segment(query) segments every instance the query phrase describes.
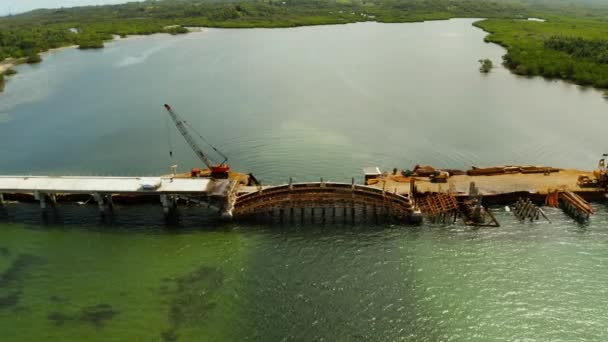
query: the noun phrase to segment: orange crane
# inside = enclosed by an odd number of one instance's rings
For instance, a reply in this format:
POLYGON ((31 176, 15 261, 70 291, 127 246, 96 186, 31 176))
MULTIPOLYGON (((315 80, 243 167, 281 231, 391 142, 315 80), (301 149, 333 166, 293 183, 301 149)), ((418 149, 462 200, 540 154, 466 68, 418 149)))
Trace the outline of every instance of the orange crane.
MULTIPOLYGON (((189 132, 187 122, 181 119, 168 104, 164 104, 164 106, 176 126, 178 130, 195 153, 200 160, 208 167, 211 173, 211 177, 218 178, 228 178, 230 169, 229 165, 226 164, 227 160, 226 156, 211 144, 209 144, 214 151, 224 158, 220 164, 214 164, 197 143, 194 138, 189 132)), ((192 171, 193 175, 200 173, 200 170, 194 169, 192 171)), ((199 137, 204 140, 204 139, 199 133, 199 137)))

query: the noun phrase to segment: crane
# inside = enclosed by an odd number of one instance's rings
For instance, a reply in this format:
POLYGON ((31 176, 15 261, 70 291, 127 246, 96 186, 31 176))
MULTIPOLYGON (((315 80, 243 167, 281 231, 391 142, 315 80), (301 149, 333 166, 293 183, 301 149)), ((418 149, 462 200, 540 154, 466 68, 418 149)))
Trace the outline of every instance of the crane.
MULTIPOLYGON (((226 164, 227 160, 226 156, 216 148, 211 145, 212 149, 225 159, 219 164, 214 164, 204 152, 200 146, 198 145, 193 136, 189 132, 186 121, 182 120, 173 110, 170 105, 164 103, 164 106, 176 126, 178 130, 195 153, 200 160, 208 167, 211 172, 211 176, 215 178, 228 178, 228 174, 231 168, 226 164)), ((195 169, 193 169, 192 175, 196 174, 195 169)))

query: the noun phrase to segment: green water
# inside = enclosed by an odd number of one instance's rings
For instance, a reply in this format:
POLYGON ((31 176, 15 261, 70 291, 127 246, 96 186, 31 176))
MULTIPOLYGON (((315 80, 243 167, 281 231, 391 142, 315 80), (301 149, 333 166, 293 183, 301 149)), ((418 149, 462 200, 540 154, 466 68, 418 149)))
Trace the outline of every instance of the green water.
POLYGON ((498 229, 468 230, 458 226, 387 227, 361 226, 246 227, 226 226, 219 228, 200 227, 170 232, 151 223, 140 227, 128 221, 139 215, 145 223, 149 208, 130 213, 114 227, 99 227, 75 224, 38 226, 9 223, 1 225, 0 329, 8 340, 156 340, 171 337, 181 340, 401 340, 424 341, 449 340, 525 340, 602 341, 608 336, 606 321, 608 313, 607 273, 608 215, 601 207, 591 226, 577 226, 557 210, 548 210, 554 224, 520 224, 502 209, 495 212, 504 226, 498 229))
MULTIPOLYGON (((497 66, 504 49, 483 42, 484 33, 470 26, 471 19, 412 24, 363 24, 271 30, 211 30, 178 37, 159 35, 112 42, 102 51, 65 50, 47 55, 42 65, 21 67, 0 98, 0 174, 159 174, 174 162, 183 170, 199 164, 171 126, 169 132, 162 104, 168 102, 228 154, 235 169, 252 172, 267 183, 279 183, 291 176, 298 180, 327 179, 346 182, 366 165, 408 168, 419 162, 458 168, 499 163, 529 163, 592 169, 602 146, 607 103, 597 91, 558 82, 516 77, 499 66, 488 75, 478 73, 477 59, 490 57, 497 66)), ((546 209, 552 223, 521 224, 502 208, 493 208, 502 228, 470 230, 459 224, 451 226, 332 225, 270 226, 219 224, 208 218, 206 208, 180 208, 180 220, 167 228, 159 206, 117 207, 114 221, 101 224, 95 206, 62 205, 44 219, 34 204, 10 204, 0 210, 0 333, 4 341, 76 340, 123 341, 283 341, 396 341, 488 341, 503 340, 602 341, 608 339, 608 213, 601 203, 588 225, 578 225, 558 210, 546 209)))

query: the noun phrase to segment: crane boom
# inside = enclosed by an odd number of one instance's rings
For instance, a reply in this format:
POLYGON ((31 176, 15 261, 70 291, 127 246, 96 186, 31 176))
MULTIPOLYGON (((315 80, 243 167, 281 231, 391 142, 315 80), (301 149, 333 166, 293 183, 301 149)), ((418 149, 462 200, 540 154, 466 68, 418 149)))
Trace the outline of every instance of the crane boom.
POLYGON ((199 158, 209 169, 213 169, 214 167, 213 163, 196 142, 188 130, 186 126, 184 121, 176 114, 168 104, 165 104, 164 106, 177 128, 188 144, 199 158))

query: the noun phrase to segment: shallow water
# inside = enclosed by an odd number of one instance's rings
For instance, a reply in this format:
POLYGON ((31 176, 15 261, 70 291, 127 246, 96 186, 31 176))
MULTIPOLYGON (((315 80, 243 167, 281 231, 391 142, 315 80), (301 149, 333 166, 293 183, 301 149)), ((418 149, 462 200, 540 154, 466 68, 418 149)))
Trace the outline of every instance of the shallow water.
MULTIPOLYGON (((178 37, 158 35, 112 42, 102 51, 65 50, 47 55, 40 66, 21 66, 0 100, 0 174, 158 174, 177 161, 184 170, 198 164, 175 130, 168 140, 166 115, 161 104, 168 102, 231 157, 233 168, 253 172, 267 183, 279 183, 292 176, 297 180, 329 179, 347 181, 367 165, 410 167, 419 162, 456 168, 499 163, 531 163, 592 169, 599 154, 588 146, 602 146, 606 103, 598 92, 563 83, 515 77, 499 66, 488 75, 479 74, 476 60, 489 57, 498 65, 503 49, 483 42, 484 33, 471 26, 471 19, 412 24, 363 24, 272 30, 210 30, 178 37), (175 151, 175 160, 168 160, 169 144, 175 151)), ((473 230, 460 226, 335 225, 269 226, 222 224, 207 219, 205 208, 180 208, 180 220, 170 227, 164 224, 159 206, 117 207, 114 222, 101 224, 95 206, 63 205, 44 219, 35 204, 12 204, 0 211, 0 330, 6 340, 216 340, 372 340, 451 341, 526 340, 600 341, 608 338, 608 271, 608 213, 602 204, 588 225, 578 225, 558 210, 546 209, 553 223, 521 223, 501 208, 494 209, 502 228, 473 230)))

